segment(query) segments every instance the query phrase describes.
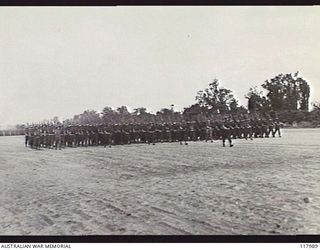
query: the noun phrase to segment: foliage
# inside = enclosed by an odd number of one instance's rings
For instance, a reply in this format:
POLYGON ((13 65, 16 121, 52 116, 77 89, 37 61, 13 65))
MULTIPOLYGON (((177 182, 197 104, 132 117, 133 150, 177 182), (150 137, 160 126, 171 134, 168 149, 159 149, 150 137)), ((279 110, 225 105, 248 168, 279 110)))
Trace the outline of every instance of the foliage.
POLYGON ((87 110, 82 113, 83 114, 75 115, 73 119, 74 123, 82 125, 93 124, 98 124, 102 121, 98 112, 94 110, 87 110))
POLYGON ((270 102, 272 109, 276 111, 291 110, 298 110, 298 108, 301 110, 308 111, 309 107, 308 102, 309 104, 310 88, 306 80, 298 76, 298 72, 293 75, 291 74, 280 74, 273 78, 264 82, 261 86, 268 91, 267 97, 270 102))
MULTIPOLYGON (((106 123, 139 123, 162 122, 177 122, 185 120, 189 121, 193 120, 204 121, 211 119, 223 120, 227 116, 231 118, 244 118, 248 117, 248 111, 255 117, 279 118, 280 121, 290 123, 304 121, 308 121, 316 123, 320 123, 320 102, 316 102, 312 104, 312 111, 308 113, 309 105, 310 87, 306 80, 298 76, 298 72, 294 74, 280 74, 266 81, 261 85, 262 90, 256 87, 250 88, 248 94, 245 96, 248 100, 248 108, 239 105, 238 101, 234 96, 232 90, 220 86, 218 79, 214 79, 206 89, 197 92, 196 99, 197 103, 193 104, 188 107, 184 108, 183 112, 174 111, 174 106, 172 103, 169 108, 163 108, 153 114, 144 107, 134 108, 131 113, 126 106, 121 106, 115 109, 108 106, 104 107, 101 113, 94 110, 86 110, 81 114, 75 115, 73 118, 64 120, 63 124, 68 125, 72 125, 76 124, 80 125, 106 123), (264 89, 267 93, 263 94, 264 89)), ((43 123, 61 124, 57 116, 49 121, 43 123)), ((17 125, 17 129, 23 128, 24 125, 17 125)))
POLYGON ((227 89, 223 87, 219 86, 219 82, 218 79, 214 79, 212 83, 209 84, 209 88, 207 88, 203 91, 199 91, 197 94, 196 99, 197 100, 200 107, 204 107, 206 111, 215 114, 219 113, 222 114, 227 113, 230 109, 230 104, 233 109, 236 109, 238 106, 238 104, 234 97, 232 93, 232 90, 227 89))
POLYGON ((312 109, 313 107, 312 111, 319 112, 320 112, 320 102, 313 102, 312 105, 312 109))
POLYGON ((258 90, 258 89, 255 85, 255 87, 249 89, 249 91, 247 95, 245 96, 248 100, 248 110, 251 112, 249 113, 262 112, 266 112, 271 110, 271 103, 264 95, 263 97, 263 92, 258 90))

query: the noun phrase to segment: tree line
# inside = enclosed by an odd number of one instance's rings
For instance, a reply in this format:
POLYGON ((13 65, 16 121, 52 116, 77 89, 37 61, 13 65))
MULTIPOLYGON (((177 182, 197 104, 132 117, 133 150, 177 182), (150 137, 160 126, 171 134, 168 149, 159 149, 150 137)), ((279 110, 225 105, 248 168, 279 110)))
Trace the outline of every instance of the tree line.
MULTIPOLYGON (((222 86, 218 79, 214 79, 204 90, 201 90, 196 93, 195 102, 181 112, 175 111, 173 105, 169 107, 161 109, 154 114, 150 112, 144 107, 135 108, 131 113, 126 106, 121 106, 115 109, 107 105, 100 113, 94 110, 85 110, 82 114, 75 115, 71 118, 63 121, 63 124, 70 125, 78 124, 83 125, 88 124, 111 123, 138 123, 161 122, 176 122, 192 120, 204 120, 215 117, 228 116, 248 116, 248 114, 253 114, 259 116, 264 116, 274 114, 283 122, 304 121, 312 121, 316 120, 320 121, 320 103, 313 103, 313 110, 309 112, 310 85, 306 80, 299 76, 299 72, 294 73, 280 74, 265 81, 258 86, 252 87, 245 96, 248 102, 246 106, 240 105, 238 100, 234 96, 233 91, 222 86)), ((49 121, 55 123, 60 122, 57 116, 49 121)))

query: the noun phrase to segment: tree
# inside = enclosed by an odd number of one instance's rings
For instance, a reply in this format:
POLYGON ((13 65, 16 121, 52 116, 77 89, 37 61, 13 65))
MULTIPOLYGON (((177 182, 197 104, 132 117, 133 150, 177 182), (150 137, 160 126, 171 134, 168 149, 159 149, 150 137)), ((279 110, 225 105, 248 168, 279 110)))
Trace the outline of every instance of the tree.
POLYGON ((63 125, 73 125, 74 124, 74 120, 72 119, 66 119, 63 121, 63 125))
POLYGON ((312 109, 310 113, 309 112, 310 116, 310 118, 309 116, 310 121, 316 124, 317 125, 319 125, 320 123, 320 102, 315 102, 313 103, 312 104, 312 109))
POLYGON ((194 104, 187 108, 184 108, 183 114, 182 114, 184 119, 189 121, 194 120, 201 120, 204 115, 205 117, 206 113, 206 108, 199 105, 201 104, 198 103, 196 104, 194 104))
POLYGON ((127 108, 126 106, 122 106, 117 108, 117 112, 121 115, 127 116, 125 115, 130 115, 130 113, 127 108))
POLYGON ((135 108, 133 114, 139 116, 139 115, 143 115, 147 113, 147 109, 143 107, 139 107, 141 108, 135 108))
POLYGON ((313 109, 312 107, 312 111, 315 111, 320 112, 320 102, 313 102, 312 105, 313 109))
POLYGON ((166 108, 162 108, 161 110, 156 113, 156 115, 159 119, 160 121, 164 121, 169 122, 173 120, 174 116, 174 111, 171 109, 166 108))
POLYGON ((99 113, 96 112, 98 111, 92 110, 87 110, 82 113, 83 114, 77 115, 75 115, 73 119, 75 122, 81 125, 92 124, 90 125, 97 124, 101 123, 101 119, 99 113))
POLYGON ((233 109, 234 108, 237 101, 235 99, 233 95, 231 90, 219 86, 219 82, 218 79, 214 79, 212 83, 209 84, 209 88, 207 88, 203 91, 199 91, 197 94, 196 99, 197 100, 200 107, 204 107, 207 111, 207 112, 214 113, 226 113, 228 112, 230 108, 230 104, 232 104, 233 109))
POLYGON ((263 92, 258 90, 258 89, 255 85, 255 87, 249 89, 249 91, 247 95, 245 96, 248 100, 248 109, 250 113, 260 112, 262 111, 263 112, 270 111, 271 107, 270 102, 264 95, 263 97, 263 92))
POLYGON ((298 78, 299 85, 300 91, 300 110, 308 111, 309 109, 309 103, 310 91, 310 87, 307 82, 303 79, 302 78, 298 78))
POLYGON ((55 124, 59 124, 60 122, 60 120, 59 120, 58 116, 54 116, 51 120, 52 123, 55 124))
POLYGON ((126 106, 122 106, 117 108, 117 113, 119 118, 119 122, 122 123, 128 122, 130 119, 130 113, 127 108, 126 106))
POLYGON ((267 97, 270 102, 272 109, 276 111, 292 110, 298 110, 298 105, 300 110, 308 111, 309 107, 310 88, 306 80, 298 76, 299 71, 293 75, 291 74, 280 74, 270 80, 266 80, 262 87, 268 91, 267 97))
POLYGON ((140 108, 135 108, 132 114, 133 118, 135 122, 143 123, 154 122, 156 121, 156 115, 149 113, 145 107, 138 107, 140 108))
POLYGON ((118 121, 118 115, 116 111, 115 111, 110 107, 106 106, 103 110, 101 114, 102 114, 102 117, 101 118, 103 122, 108 123, 117 123, 118 121))

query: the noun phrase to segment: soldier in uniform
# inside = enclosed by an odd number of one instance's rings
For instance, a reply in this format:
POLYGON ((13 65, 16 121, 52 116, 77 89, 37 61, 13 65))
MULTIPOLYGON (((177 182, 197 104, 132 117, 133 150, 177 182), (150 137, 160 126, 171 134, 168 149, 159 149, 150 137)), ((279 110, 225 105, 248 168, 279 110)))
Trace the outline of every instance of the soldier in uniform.
POLYGON ((206 132, 206 142, 209 141, 213 142, 213 130, 210 120, 207 121, 206 132))
POLYGON ((195 127, 195 123, 193 120, 190 125, 190 131, 189 129, 190 135, 189 134, 190 140, 195 141, 196 141, 196 134, 195 127))
POLYGON ((278 119, 277 118, 274 124, 275 128, 273 132, 273 136, 274 138, 276 134, 278 131, 278 136, 281 137, 280 127, 280 123, 278 119))
POLYGON ((221 131, 220 126, 218 121, 214 121, 212 126, 213 130, 212 132, 213 134, 213 138, 214 140, 218 140, 221 139, 222 134, 221 131))
POLYGON ((185 145, 188 145, 188 142, 187 142, 189 139, 189 128, 188 123, 183 123, 182 128, 183 126, 183 139, 185 143, 185 145))
POLYGON ((169 142, 176 142, 177 140, 177 127, 175 122, 169 125, 170 129, 171 141, 169 142))
POLYGON ((166 142, 170 142, 172 141, 172 137, 170 125, 168 123, 164 123, 163 130, 162 129, 163 133, 164 141, 166 142))
POLYGON ((104 130, 106 141, 106 145, 110 146, 108 147, 111 148, 112 142, 112 129, 110 128, 106 128, 105 132, 104 130))
POLYGON ((184 135, 184 129, 181 123, 176 124, 178 125, 177 132, 178 136, 178 140, 180 143, 180 145, 183 145, 184 135))
POLYGON ((230 147, 234 147, 233 146, 231 138, 231 130, 232 128, 228 121, 226 121, 222 123, 220 127, 221 131, 223 146, 224 148, 225 146, 225 141, 228 140, 229 144, 230 147))
POLYGON ((47 139, 48 137, 47 147, 51 149, 52 147, 53 149, 54 143, 54 136, 55 138, 53 126, 50 125, 48 129, 48 134, 47 139))
POLYGON ((25 131, 25 147, 28 147, 29 143, 30 133, 29 135, 30 131, 29 133, 29 128, 26 128, 25 131))
POLYGON ((60 140, 61 148, 65 148, 66 146, 66 128, 65 130, 64 126, 61 126, 60 140))
POLYGON ((148 139, 147 138, 148 144, 156 145, 155 144, 155 127, 153 123, 150 123, 147 129, 147 133, 148 139))
POLYGON ((41 132, 40 128, 36 128, 34 132, 34 143, 33 145, 35 149, 40 149, 40 144, 41 132))
POLYGON ((244 123, 245 138, 247 141, 248 137, 250 140, 253 140, 253 130, 250 124, 250 120, 246 120, 244 123))
POLYGON ((267 138, 269 137, 268 132, 268 124, 266 120, 263 120, 261 126, 261 135, 262 137, 267 138))
POLYGON ((159 123, 155 125, 155 130, 156 142, 163 142, 163 136, 161 124, 160 125, 159 123))
POLYGON ((61 126, 57 126, 54 130, 54 146, 57 151, 58 147, 60 151, 61 149, 61 126))
POLYGON ((274 125, 272 119, 269 119, 268 122, 268 134, 267 132, 268 137, 271 135, 273 135, 274 125))

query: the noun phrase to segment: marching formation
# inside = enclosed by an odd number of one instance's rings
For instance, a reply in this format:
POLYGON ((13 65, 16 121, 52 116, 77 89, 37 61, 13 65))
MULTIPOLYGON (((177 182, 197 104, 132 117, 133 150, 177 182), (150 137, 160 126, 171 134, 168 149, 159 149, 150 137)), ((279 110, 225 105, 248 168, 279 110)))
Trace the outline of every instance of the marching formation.
POLYGON ((255 119, 233 120, 228 119, 224 121, 190 122, 159 123, 137 124, 109 124, 87 125, 79 125, 65 126, 61 124, 56 125, 48 124, 37 125, 26 128, 25 135, 25 146, 34 149, 46 148, 51 149, 60 149, 68 147, 78 147, 99 146, 110 147, 113 145, 120 145, 140 143, 146 143, 151 144, 169 142, 178 142, 182 144, 188 145, 188 141, 206 141, 221 140, 224 148, 227 140, 231 148, 233 139, 246 139, 275 137, 276 133, 281 138, 280 125, 278 119, 255 119))

